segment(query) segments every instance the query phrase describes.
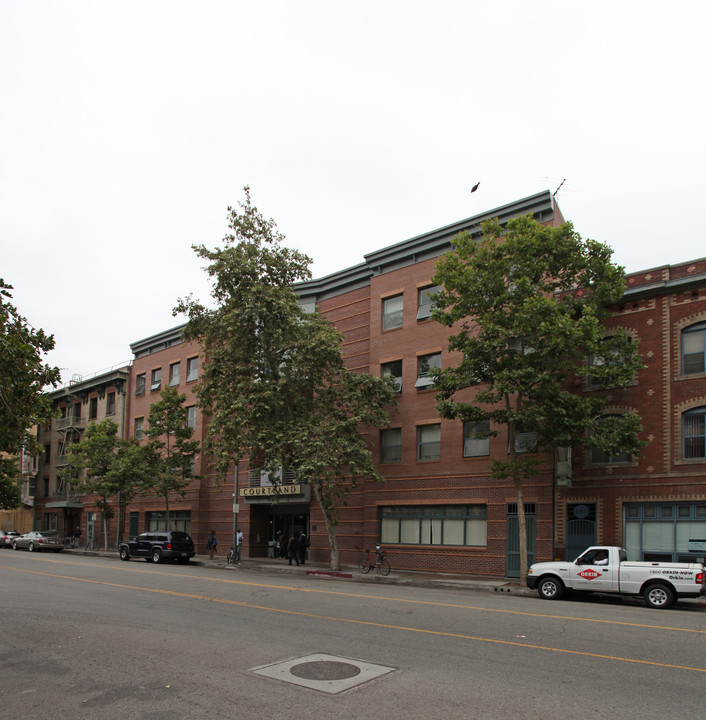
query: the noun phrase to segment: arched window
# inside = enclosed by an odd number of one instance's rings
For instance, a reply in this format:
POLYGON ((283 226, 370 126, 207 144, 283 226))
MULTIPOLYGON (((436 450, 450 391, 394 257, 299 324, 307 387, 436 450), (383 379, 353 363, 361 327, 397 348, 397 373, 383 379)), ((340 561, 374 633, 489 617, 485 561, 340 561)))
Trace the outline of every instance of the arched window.
POLYGON ((703 373, 706 369, 705 356, 706 358, 706 322, 702 322, 685 328, 682 332, 682 373, 685 375, 690 374, 703 373))
POLYGON ((683 459, 701 459, 706 458, 706 407, 700 407, 683 413, 682 418, 682 433, 683 455, 683 459))

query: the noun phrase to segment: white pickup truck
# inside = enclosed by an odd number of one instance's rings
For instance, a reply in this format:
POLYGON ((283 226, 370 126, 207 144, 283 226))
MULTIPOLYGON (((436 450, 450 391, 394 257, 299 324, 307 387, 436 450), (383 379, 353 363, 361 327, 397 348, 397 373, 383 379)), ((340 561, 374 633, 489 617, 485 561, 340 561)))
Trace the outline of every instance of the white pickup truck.
POLYGON ((668 607, 680 597, 696 597, 706 594, 706 576, 703 563, 636 562, 628 561, 626 550, 612 546, 592 546, 572 562, 545 562, 533 564, 528 570, 527 584, 530 589, 537 589, 541 599, 559 599, 566 590, 576 591, 641 595, 649 607, 661 609, 668 607))

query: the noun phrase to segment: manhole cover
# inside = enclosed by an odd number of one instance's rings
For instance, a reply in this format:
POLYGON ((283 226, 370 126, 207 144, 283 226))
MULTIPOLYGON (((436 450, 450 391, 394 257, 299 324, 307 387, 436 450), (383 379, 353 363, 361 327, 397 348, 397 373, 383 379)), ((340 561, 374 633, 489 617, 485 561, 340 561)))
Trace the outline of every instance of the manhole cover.
POLYGON ((377 665, 349 658, 345 658, 323 654, 316 654, 280 662, 250 669, 256 674, 332 694, 340 693, 392 672, 395 668, 377 665))
POLYGON ((341 680, 354 677, 361 673, 361 669, 358 667, 349 663, 324 661, 302 663, 290 668, 290 672, 297 677, 312 680, 341 680))

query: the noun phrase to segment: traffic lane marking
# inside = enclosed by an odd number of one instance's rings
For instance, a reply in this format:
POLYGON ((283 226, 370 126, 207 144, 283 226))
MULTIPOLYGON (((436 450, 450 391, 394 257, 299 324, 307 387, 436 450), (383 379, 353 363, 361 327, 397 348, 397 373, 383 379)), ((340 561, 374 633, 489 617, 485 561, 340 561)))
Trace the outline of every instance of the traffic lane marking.
POLYGON ((22 573, 86 583, 188 599, 211 602, 264 611, 271 613, 283 614, 322 620, 374 627, 379 628, 480 642, 504 646, 509 646, 611 661, 696 672, 706 674, 706 668, 681 665, 574 650, 484 637, 404 626, 359 619, 322 615, 295 610, 274 608, 235 600, 204 595, 154 588, 146 588, 118 583, 22 569, 8 568, 22 573))
MULTIPOLYGON (((698 634, 706 634, 706 629, 684 628, 597 618, 587 618, 494 608, 462 604, 442 603, 434 601, 430 601, 374 595, 314 588, 306 588, 289 585, 264 583, 209 576, 203 576, 181 573, 169 573, 165 577, 183 577, 248 587, 278 590, 303 592, 326 595, 374 600, 388 602, 493 613, 585 623, 592 623, 630 627, 654 630, 680 632, 698 634)), ((120 570, 130 572, 143 572, 136 567, 131 568, 121 564, 120 570)), ((42 561, 52 563, 65 563, 61 560, 50 558, 36 558, 42 561)), ((1 564, 0 568, 15 569, 1 564)), ((110 568, 115 568, 111 562, 110 568)))

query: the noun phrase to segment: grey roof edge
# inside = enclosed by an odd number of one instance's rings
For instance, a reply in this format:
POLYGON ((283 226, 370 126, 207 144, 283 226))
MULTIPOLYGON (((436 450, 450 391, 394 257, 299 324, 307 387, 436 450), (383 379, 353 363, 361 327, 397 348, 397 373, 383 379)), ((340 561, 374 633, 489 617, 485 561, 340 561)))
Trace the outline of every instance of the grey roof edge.
MULTIPOLYGON (((702 273, 689 277, 683 277, 672 280, 665 280, 658 282, 627 289, 623 296, 625 300, 634 300, 647 298, 674 292, 682 292, 706 286, 706 273, 702 273)), ((683 263, 678 266, 665 266, 661 268, 655 268, 658 270, 676 267, 681 267, 683 263)), ((635 273, 628 273, 627 276, 638 274, 642 274, 647 271, 639 271, 635 273)))
POLYGON ((378 250, 365 255, 365 261, 369 266, 374 267, 386 261, 392 256, 398 257, 402 254, 413 254, 421 249, 428 250, 433 246, 440 244, 446 245, 460 232, 466 230, 472 233, 479 233, 483 222, 496 217, 503 226, 512 218, 530 214, 539 215, 543 222, 553 217, 556 206, 549 189, 541 192, 465 219, 378 250))
POLYGON ((182 333, 186 323, 184 322, 179 325, 134 342, 129 345, 131 351, 135 354, 152 346, 161 342, 165 342, 169 340, 181 339, 182 333))
POLYGON ((111 384, 117 380, 124 381, 128 381, 130 374, 130 365, 127 364, 102 372, 97 373, 79 381, 70 383, 46 393, 49 397, 57 399, 64 395, 70 395, 97 387, 111 384))
POLYGON ((364 262, 321 278, 295 284, 294 289, 301 300, 305 301, 310 298, 319 301, 340 293, 366 286, 373 275, 380 274, 386 269, 397 269, 427 259, 440 256, 451 249, 451 242, 458 233, 464 230, 474 233, 479 233, 483 222, 496 217, 503 226, 511 219, 522 215, 533 214, 540 221, 550 221, 554 216, 563 217, 549 190, 545 190, 527 197, 437 229, 391 245, 364 255, 364 262))
POLYGON ((300 300, 305 302, 309 297, 318 301, 345 291, 350 291, 369 285, 372 272, 369 266, 365 263, 359 264, 330 274, 321 278, 304 281, 295 284, 294 289, 300 300))

